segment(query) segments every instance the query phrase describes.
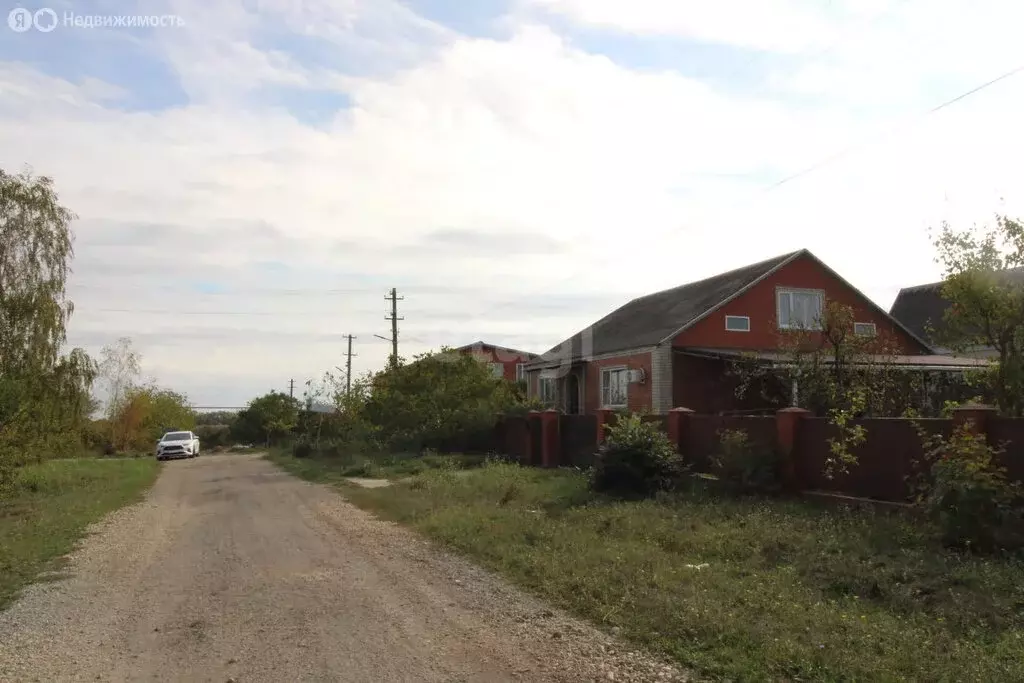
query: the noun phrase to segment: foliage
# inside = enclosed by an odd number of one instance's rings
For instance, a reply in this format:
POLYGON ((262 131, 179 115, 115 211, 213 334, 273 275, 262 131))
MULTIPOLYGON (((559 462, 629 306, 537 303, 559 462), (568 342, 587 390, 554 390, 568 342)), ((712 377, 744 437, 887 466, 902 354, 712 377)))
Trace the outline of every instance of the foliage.
POLYGON ((645 496, 674 488, 686 469, 675 447, 666 435, 654 424, 644 422, 639 415, 624 415, 613 425, 607 426, 607 437, 597 451, 591 477, 591 485, 595 491, 628 496, 636 495, 645 496))
POLYGON ((230 426, 222 424, 198 424, 198 419, 194 431, 201 442, 201 448, 205 451, 229 446, 230 426))
MULTIPOLYGON (((104 346, 101 352, 101 360, 99 366, 99 373, 106 387, 107 401, 105 412, 106 417, 112 420, 113 416, 122 411, 127 394, 135 385, 141 370, 141 354, 132 347, 132 340, 128 337, 121 337, 115 343, 104 346)), ((112 435, 116 440, 118 436, 112 435)))
POLYGON ((988 444, 985 436, 973 433, 967 425, 960 425, 948 440, 940 434, 927 435, 920 429, 928 475, 917 479, 917 501, 939 525, 945 544, 981 552, 990 552, 999 548, 1019 546, 1024 542, 1023 519, 1020 506, 1022 502, 1019 482, 1009 482, 1005 468, 996 461, 1003 451, 988 444))
POLYGON ((187 397, 179 393, 151 385, 129 387, 120 399, 120 406, 110 420, 114 437, 113 446, 117 452, 148 452, 165 432, 175 430, 192 430, 195 426, 195 414, 189 404, 187 397))
MULTIPOLYGON (((622 638, 671 657, 701 680, 764 681, 920 680, 1024 681, 1024 660, 1020 656, 1024 614, 1020 607, 1024 562, 1010 556, 974 556, 942 550, 927 527, 907 516, 822 506, 808 501, 708 496, 696 491, 639 501, 615 501, 590 492, 586 476, 576 472, 490 464, 455 476, 444 470, 428 470, 410 480, 379 489, 345 488, 345 498, 386 518, 407 524, 446 547, 463 553, 541 597, 608 630, 620 630, 622 638)), ((291 460, 289 470, 318 481, 338 481, 329 461, 291 460)))
POLYGON ((778 490, 780 481, 779 462, 776 452, 771 448, 763 448, 751 442, 746 431, 741 429, 734 430, 720 430, 719 450, 711 458, 712 472, 732 491, 742 494, 773 492, 778 490))
POLYGON ((417 356, 413 362, 389 368, 371 378, 360 413, 377 430, 380 439, 392 449, 418 451, 424 448, 439 447, 455 437, 492 427, 497 414, 517 405, 519 400, 510 382, 494 378, 486 365, 468 356, 442 348, 441 352, 417 356))
POLYGON ((196 413, 196 426, 229 426, 233 423, 237 416, 237 412, 233 411, 209 411, 196 413))
POLYGON ((74 307, 66 296, 66 280, 73 251, 70 226, 75 214, 60 204, 51 179, 26 172, 12 175, 0 170, 0 490, 11 488, 16 467, 28 461, 41 459, 46 455, 69 455, 81 446, 81 429, 88 423, 91 387, 96 374, 96 364, 80 348, 61 355, 66 338, 66 327, 74 307))
POLYGON ((998 361, 980 378, 1003 414, 1018 417, 1024 415, 1024 277, 1014 270, 1024 266, 1024 224, 1019 220, 997 215, 995 225, 979 230, 958 231, 945 223, 934 241, 937 252, 937 260, 946 270, 941 294, 951 303, 935 333, 937 340, 958 351, 965 352, 980 346, 993 347, 998 361))
POLYGON ((288 435, 297 425, 300 402, 289 395, 275 391, 249 401, 247 408, 239 412, 238 416, 231 428, 232 439, 245 443, 262 443, 267 446, 275 445, 288 435))

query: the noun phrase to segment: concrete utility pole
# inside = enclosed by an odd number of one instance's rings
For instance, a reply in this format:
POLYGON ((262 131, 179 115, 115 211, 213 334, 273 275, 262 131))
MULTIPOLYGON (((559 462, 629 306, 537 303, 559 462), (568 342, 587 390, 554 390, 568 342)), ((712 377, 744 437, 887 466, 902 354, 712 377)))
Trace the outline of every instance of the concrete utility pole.
POLYGON ((293 398, 294 388, 294 379, 290 379, 289 382, 289 394, 290 398, 293 398))
POLYGON ((392 336, 390 340, 392 343, 392 351, 391 362, 392 366, 397 367, 398 363, 398 321, 405 319, 397 316, 397 302, 404 299, 404 297, 397 297, 397 288, 392 288, 390 294, 384 299, 391 301, 391 314, 384 319, 390 320, 392 324, 392 336))
POLYGON ((346 356, 346 396, 350 395, 351 387, 351 367, 353 355, 357 355, 352 353, 352 342, 355 337, 350 334, 345 336, 347 339, 348 344, 346 356))

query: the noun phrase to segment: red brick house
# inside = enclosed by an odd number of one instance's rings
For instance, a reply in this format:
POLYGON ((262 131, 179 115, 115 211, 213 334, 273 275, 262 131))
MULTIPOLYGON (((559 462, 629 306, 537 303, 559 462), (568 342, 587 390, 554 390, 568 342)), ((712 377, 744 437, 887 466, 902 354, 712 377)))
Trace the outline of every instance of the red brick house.
POLYGON ((821 316, 826 299, 839 302, 854 309, 857 334, 885 334, 899 346, 901 366, 932 369, 955 369, 975 366, 979 362, 936 355, 926 342, 902 325, 808 251, 800 250, 695 282, 635 299, 548 351, 527 367, 529 395, 568 413, 591 413, 602 407, 664 414, 673 407, 683 406, 706 414, 754 408, 738 398, 727 376, 729 361, 752 352, 768 362, 779 361, 779 329, 799 327, 812 330, 821 316))
POLYGON ((478 360, 488 363, 495 377, 502 377, 510 381, 526 381, 525 369, 527 364, 538 359, 540 355, 532 353, 486 343, 479 341, 474 343, 453 349, 457 352, 472 356, 478 360))

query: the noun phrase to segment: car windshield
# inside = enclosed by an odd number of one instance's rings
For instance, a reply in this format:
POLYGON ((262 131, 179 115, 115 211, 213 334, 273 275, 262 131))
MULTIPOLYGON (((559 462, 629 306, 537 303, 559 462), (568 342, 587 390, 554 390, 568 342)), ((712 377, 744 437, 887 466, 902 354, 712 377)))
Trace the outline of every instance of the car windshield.
POLYGON ((191 433, 187 432, 171 432, 164 435, 163 440, 168 441, 188 440, 191 439, 191 433))

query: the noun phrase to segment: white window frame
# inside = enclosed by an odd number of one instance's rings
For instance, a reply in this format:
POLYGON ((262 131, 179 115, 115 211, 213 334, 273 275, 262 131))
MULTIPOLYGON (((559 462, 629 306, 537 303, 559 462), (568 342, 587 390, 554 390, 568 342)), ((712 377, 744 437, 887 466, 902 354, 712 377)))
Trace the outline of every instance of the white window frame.
POLYGON ((527 381, 526 363, 517 363, 516 368, 516 381, 518 382, 527 381))
POLYGON ((488 362, 489 369, 494 379, 504 379, 504 364, 499 362, 488 362))
POLYGON ((629 368, 624 365, 619 366, 610 366, 600 368, 600 384, 599 382, 600 398, 602 408, 611 409, 623 409, 628 407, 629 383, 629 368), (610 403, 606 401, 606 376, 612 373, 618 373, 620 372, 625 374, 625 389, 622 403, 610 403))
POLYGON ((749 316, 727 315, 725 317, 725 327, 726 331, 735 332, 750 332, 750 320, 749 316), (734 328, 729 325, 730 321, 745 321, 745 328, 734 328))
POLYGON ((854 334, 858 336, 874 337, 877 336, 877 325, 873 322, 854 322, 854 334), (858 328, 862 330, 870 329, 870 331, 859 331, 858 328))
POLYGON ((776 320, 779 329, 786 330, 800 330, 819 331, 823 328, 821 319, 824 315, 825 297, 825 290, 817 289, 796 288, 790 287, 778 287, 776 290, 776 320), (812 294, 818 297, 820 304, 817 320, 811 321, 810 326, 790 325, 783 325, 782 318, 782 301, 783 295, 791 295, 794 294, 812 294))
POLYGON ((538 398, 543 405, 550 407, 557 405, 558 399, 558 387, 557 385, 558 379, 554 377, 539 377, 537 390, 538 394, 538 398), (544 389, 546 385, 551 387, 551 394, 550 398, 546 397, 544 389))

